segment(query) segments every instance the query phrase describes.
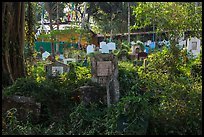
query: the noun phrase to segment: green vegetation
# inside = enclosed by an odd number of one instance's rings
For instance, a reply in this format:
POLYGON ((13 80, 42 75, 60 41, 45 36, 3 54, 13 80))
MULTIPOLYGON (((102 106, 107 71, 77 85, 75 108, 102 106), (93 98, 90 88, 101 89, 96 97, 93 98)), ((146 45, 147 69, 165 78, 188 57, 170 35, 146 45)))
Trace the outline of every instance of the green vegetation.
MULTIPOLYGON (((192 58, 192 55, 188 53, 186 49, 179 49, 177 45, 179 39, 185 34, 185 39, 193 37, 202 38, 202 6, 202 2, 91 2, 2 2, 2 35, 2 93, 3 97, 18 95, 27 97, 31 97, 41 104, 41 113, 38 121, 33 122, 31 115, 25 117, 25 121, 20 121, 17 116, 18 110, 14 108, 2 113, 2 134, 5 135, 202 135, 202 53, 196 58, 192 58), (85 38, 89 44, 94 43, 90 38, 91 30, 98 31, 95 33, 104 35, 104 42, 110 40, 116 42, 117 49, 112 52, 118 59, 118 75, 120 98, 118 102, 108 107, 106 103, 99 100, 85 105, 82 100, 82 95, 79 91, 81 86, 93 86, 100 90, 100 100, 106 92, 104 88, 93 82, 91 78, 91 57, 99 54, 99 51, 87 55, 83 50, 68 49, 68 54, 64 57, 75 58, 80 57, 82 61, 69 63, 69 72, 55 77, 47 77, 45 70, 45 65, 50 61, 41 61, 37 60, 37 54, 34 50, 33 46, 35 41, 34 36, 40 27, 41 17, 49 24, 50 30, 48 34, 42 31, 38 38, 48 39, 54 42, 60 42, 58 38, 59 35, 69 34, 70 36, 67 42, 74 44, 85 38), (146 32, 156 31, 155 41, 165 33, 165 37, 170 41, 171 45, 168 49, 165 45, 160 49, 157 47, 148 54, 147 65, 141 65, 142 61, 135 61, 130 55, 130 42, 125 41, 126 37, 124 37, 129 29, 129 25, 134 33, 139 31, 146 32), (71 26, 63 30, 55 29, 56 24, 64 22, 71 26), (71 22, 66 22, 68 14, 72 15, 71 22), (114 35, 119 33, 123 33, 119 39, 114 35), (79 41, 76 41, 79 33, 79 41), (82 60, 87 58, 86 63, 82 60), (66 7, 68 11, 63 11, 66 7)), ((135 40, 148 39, 141 34, 130 40, 135 40)), ((144 46, 142 43, 137 43, 143 52, 144 46)), ((56 56, 57 61, 60 56, 56 56)), ((99 35, 93 35, 95 38, 99 35)))
POLYGON ((32 72, 29 77, 18 79, 14 84, 3 91, 4 96, 14 94, 27 96, 36 98, 47 109, 43 110, 45 119, 36 124, 32 124, 31 122, 22 123, 16 119, 14 110, 11 110, 2 116, 3 122, 2 134, 34 134, 57 135, 62 134, 73 135, 80 134, 87 135, 122 134, 126 135, 133 134, 139 135, 143 134, 147 135, 171 135, 198 135, 202 134, 202 111, 201 107, 202 101, 202 82, 201 78, 202 66, 201 62, 202 60, 201 55, 196 59, 190 59, 184 65, 181 59, 177 60, 173 58, 170 50, 164 49, 163 51, 154 53, 148 60, 148 65, 145 71, 142 66, 138 66, 134 67, 132 62, 119 61, 119 74, 120 92, 121 94, 120 101, 109 108, 104 104, 93 103, 85 107, 78 99, 74 97, 77 88, 90 83, 90 68, 83 67, 78 64, 71 63, 72 68, 70 73, 58 77, 54 79, 48 80, 43 71, 43 64, 40 64, 38 68, 33 68, 32 72), (176 62, 174 69, 172 66, 172 62, 176 62), (58 114, 58 116, 56 112, 62 112, 58 114))

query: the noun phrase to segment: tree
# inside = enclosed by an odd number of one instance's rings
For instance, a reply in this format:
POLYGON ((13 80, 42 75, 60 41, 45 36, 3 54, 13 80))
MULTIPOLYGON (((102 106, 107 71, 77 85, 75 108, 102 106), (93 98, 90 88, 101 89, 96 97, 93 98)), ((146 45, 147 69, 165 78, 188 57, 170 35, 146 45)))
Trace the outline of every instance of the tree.
POLYGON ((202 6, 197 5, 193 2, 187 2, 189 3, 183 2, 140 2, 137 7, 133 6, 132 5, 133 11, 133 15, 135 15, 135 19, 136 19, 135 25, 132 26, 132 29, 138 29, 153 25, 153 21, 154 23, 156 32, 163 32, 168 31, 169 35, 169 39, 171 39, 174 44, 175 44, 180 37, 183 33, 183 32, 187 31, 196 32, 192 35, 200 37, 201 32, 202 28, 202 6))
POLYGON ((34 50, 35 34, 35 26, 37 23, 36 21, 37 17, 35 12, 34 12, 37 8, 37 4, 32 2, 26 2, 25 5, 25 37, 26 35, 25 40, 25 46, 24 53, 26 65, 27 68, 30 65, 32 65, 34 56, 33 53, 34 55, 34 50))
POLYGON ((51 30, 55 29, 53 27, 53 23, 54 21, 57 22, 57 17, 64 17, 65 15, 65 13, 61 12, 62 10, 63 11, 65 7, 65 3, 61 2, 45 2, 45 10, 48 12, 50 24, 50 30, 51 30), (59 14, 57 13, 57 9, 60 11, 59 14))
POLYGON ((24 34, 25 14, 25 3, 23 2, 3 2, 2 5, 2 85, 6 86, 12 84, 17 78, 26 76, 25 75, 25 71, 24 58, 23 52, 24 48, 24 34))
MULTIPOLYGON (((128 21, 128 2, 88 2, 88 6, 87 11, 88 17, 87 21, 89 24, 89 18, 93 18, 94 23, 93 24, 95 28, 96 24, 100 29, 101 30, 97 32, 99 33, 103 33, 108 34, 106 33, 112 34, 111 36, 117 33, 127 33, 128 31, 127 27, 128 21)), ((133 15, 132 14, 133 11, 132 8, 130 8, 130 25, 134 25, 135 19, 133 15)), ((131 7, 132 4, 136 6, 137 2, 129 2, 131 7)))
POLYGON ((130 3, 128 1, 128 44, 130 44, 130 3))
POLYGON ((132 6, 136 21, 134 26, 132 26, 132 29, 139 29, 154 25, 155 25, 155 31, 158 32, 167 32, 168 40, 169 38, 171 44, 170 49, 170 51, 173 55, 174 62, 171 64, 172 68, 175 68, 175 73, 177 72, 176 67, 179 55, 179 50, 176 46, 177 42, 178 44, 178 39, 182 36, 184 32, 188 32, 189 31, 191 32, 190 36, 197 36, 199 39, 202 35, 201 36, 202 28, 202 6, 197 5, 193 2, 145 2, 140 2, 137 7, 133 6, 132 6))

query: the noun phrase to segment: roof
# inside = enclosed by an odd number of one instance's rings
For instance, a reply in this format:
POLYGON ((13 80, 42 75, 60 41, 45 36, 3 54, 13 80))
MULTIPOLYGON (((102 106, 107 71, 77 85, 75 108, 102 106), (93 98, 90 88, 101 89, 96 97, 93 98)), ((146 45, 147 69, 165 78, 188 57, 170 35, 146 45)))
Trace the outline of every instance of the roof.
MULTIPOLYGON (((143 34, 152 34, 157 32, 151 32, 153 31, 149 32, 140 32, 130 33, 130 35, 134 35, 143 34)), ((128 33, 122 33, 114 35, 115 36, 128 36, 128 33)), ((106 35, 101 34, 97 34, 97 37, 104 37, 106 35)), ((110 34, 109 34, 107 35, 106 36, 106 37, 110 37, 110 34)))

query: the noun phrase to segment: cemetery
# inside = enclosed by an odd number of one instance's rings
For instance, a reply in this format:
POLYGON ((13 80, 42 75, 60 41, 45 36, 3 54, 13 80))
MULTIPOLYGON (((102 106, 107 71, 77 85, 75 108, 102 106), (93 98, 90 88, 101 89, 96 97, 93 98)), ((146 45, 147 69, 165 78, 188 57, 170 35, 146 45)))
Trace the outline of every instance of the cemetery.
POLYGON ((202 24, 202 2, 183 2, 179 3, 173 2, 15 2, 7 3, 3 1, 2 12, 2 35, 2 82, 2 135, 9 135, 202 135, 202 24))

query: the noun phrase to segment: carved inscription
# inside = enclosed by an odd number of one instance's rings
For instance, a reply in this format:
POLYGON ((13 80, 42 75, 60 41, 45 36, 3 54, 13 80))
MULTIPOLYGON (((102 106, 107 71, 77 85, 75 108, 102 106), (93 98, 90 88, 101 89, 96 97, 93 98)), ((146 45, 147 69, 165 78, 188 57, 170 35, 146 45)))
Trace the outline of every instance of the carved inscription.
POLYGON ((112 74, 112 70, 113 70, 112 66, 112 62, 110 61, 98 61, 97 64, 97 76, 108 76, 112 74))

